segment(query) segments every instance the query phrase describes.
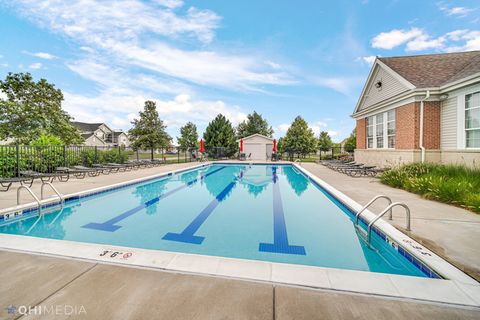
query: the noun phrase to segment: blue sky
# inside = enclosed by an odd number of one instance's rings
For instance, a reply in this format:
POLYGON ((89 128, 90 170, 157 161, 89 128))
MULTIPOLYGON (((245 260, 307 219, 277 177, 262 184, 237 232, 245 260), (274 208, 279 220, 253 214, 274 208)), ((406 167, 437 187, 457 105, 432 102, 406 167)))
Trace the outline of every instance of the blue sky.
POLYGON ((224 113, 235 125, 254 110, 266 117, 275 130, 275 137, 282 137, 295 116, 302 115, 317 134, 321 130, 329 131, 336 142, 348 136, 355 124, 350 117, 375 56, 393 56, 471 50, 480 50, 480 5, 479 1, 391 1, 387 0, 331 1, 307 0, 300 1, 274 0, 236 1, 214 0, 205 1, 159 0, 92 1, 0 0, 0 28, 2 36, 0 48, 0 77, 4 78, 7 72, 31 72, 35 78, 43 77, 62 89, 65 95, 64 108, 79 121, 105 122, 115 128, 129 129, 131 119, 137 115, 146 99, 155 100, 172 136, 177 136, 179 128, 188 121, 197 123, 200 133, 217 113, 224 113))

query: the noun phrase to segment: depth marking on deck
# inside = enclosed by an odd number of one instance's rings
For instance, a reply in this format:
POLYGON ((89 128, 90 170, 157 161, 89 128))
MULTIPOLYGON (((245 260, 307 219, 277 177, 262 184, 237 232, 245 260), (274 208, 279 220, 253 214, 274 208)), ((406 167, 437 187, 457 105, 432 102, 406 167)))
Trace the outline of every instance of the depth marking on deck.
POLYGON ((219 204, 225 199, 228 194, 234 187, 239 180, 243 178, 244 171, 241 171, 238 177, 237 177, 231 182, 204 208, 184 230, 180 233, 169 232, 161 239, 165 240, 181 242, 195 244, 201 244, 206 237, 200 236, 196 236, 195 234, 202 225, 219 204))
POLYGON ((304 246, 290 245, 288 242, 288 238, 282 201, 277 172, 277 167, 272 167, 273 191, 273 215, 274 239, 273 243, 259 243, 259 251, 263 252, 282 253, 286 254, 307 255, 304 246))
POLYGON ((226 165, 221 167, 203 175, 199 178, 195 178, 184 185, 178 187, 174 189, 149 200, 146 202, 119 215, 108 220, 102 223, 98 223, 92 222, 82 226, 82 228, 86 228, 110 232, 113 232, 117 230, 122 227, 115 224, 119 222, 149 206, 150 206, 167 197, 194 184, 194 183, 218 172, 221 170, 226 168, 226 165))

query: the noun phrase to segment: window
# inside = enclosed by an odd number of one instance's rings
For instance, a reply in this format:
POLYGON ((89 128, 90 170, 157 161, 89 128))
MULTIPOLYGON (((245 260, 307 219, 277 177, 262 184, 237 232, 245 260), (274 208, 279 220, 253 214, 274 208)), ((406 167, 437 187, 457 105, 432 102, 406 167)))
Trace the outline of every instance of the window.
POLYGON ((396 131, 395 114, 395 110, 390 110, 390 111, 382 113, 372 116, 366 118, 366 130, 367 148, 395 148, 395 137, 396 131))
POLYGON ((395 119, 395 110, 391 110, 387 112, 387 147, 390 148, 395 148, 395 136, 396 132, 395 119))
POLYGON ((383 113, 381 114, 376 115, 376 148, 383 148, 384 146, 384 117, 383 113))
POLYGON ((370 117, 366 118, 367 137, 367 148, 371 148, 375 147, 373 145, 373 123, 374 118, 373 117, 370 117))
POLYGON ((465 96, 465 120, 466 142, 466 148, 480 148, 480 92, 476 92, 465 96))

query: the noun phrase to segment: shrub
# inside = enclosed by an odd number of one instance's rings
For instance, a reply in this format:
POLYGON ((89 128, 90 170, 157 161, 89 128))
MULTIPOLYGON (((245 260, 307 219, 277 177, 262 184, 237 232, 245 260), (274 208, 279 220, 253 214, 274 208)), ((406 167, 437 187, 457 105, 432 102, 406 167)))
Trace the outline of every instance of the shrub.
POLYGON ((401 188, 414 193, 420 194, 426 198, 439 201, 464 207, 476 212, 480 212, 480 170, 467 168, 463 166, 455 165, 445 165, 426 163, 416 163, 407 165, 387 171, 380 176, 381 182, 396 188, 401 188))

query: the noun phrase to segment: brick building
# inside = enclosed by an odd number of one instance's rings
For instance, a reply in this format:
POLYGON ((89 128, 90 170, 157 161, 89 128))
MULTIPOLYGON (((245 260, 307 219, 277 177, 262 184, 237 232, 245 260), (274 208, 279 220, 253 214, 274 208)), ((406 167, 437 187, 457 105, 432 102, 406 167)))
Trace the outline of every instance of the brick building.
POLYGON ((458 163, 480 167, 480 51, 385 58, 376 58, 352 116, 356 120, 357 146, 355 153, 355 161, 385 167, 391 167, 405 163, 423 161, 450 163, 458 163))

